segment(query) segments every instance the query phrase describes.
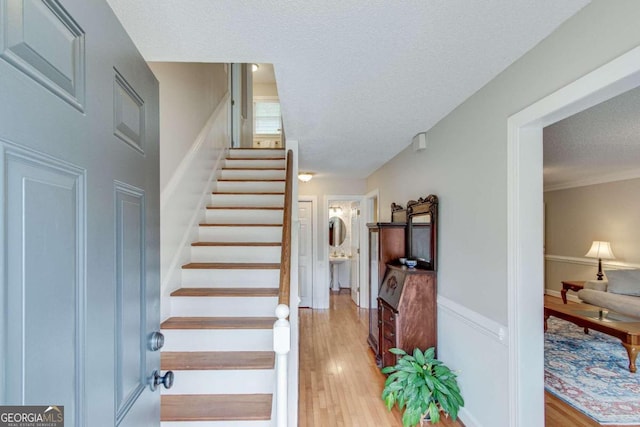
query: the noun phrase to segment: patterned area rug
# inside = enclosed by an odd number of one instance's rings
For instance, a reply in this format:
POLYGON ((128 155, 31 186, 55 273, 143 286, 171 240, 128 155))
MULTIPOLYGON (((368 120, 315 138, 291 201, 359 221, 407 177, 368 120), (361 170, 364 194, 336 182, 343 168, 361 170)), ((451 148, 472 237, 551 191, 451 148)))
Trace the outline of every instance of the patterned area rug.
POLYGON ((591 329, 588 334, 584 334, 583 329, 569 322, 551 317, 548 321, 548 330, 545 334, 545 389, 603 425, 613 424, 626 425, 640 424, 640 372, 633 374, 628 371, 628 355, 619 340, 591 329))

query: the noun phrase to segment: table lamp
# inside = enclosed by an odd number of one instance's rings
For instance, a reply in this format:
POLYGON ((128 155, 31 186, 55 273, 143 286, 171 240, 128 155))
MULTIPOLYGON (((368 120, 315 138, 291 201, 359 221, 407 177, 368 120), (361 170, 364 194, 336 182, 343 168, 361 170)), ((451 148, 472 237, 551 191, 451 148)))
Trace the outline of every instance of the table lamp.
POLYGON ((603 280, 602 265, 602 259, 616 259, 611 249, 610 242, 600 241, 593 241, 592 245, 588 252, 584 255, 587 257, 594 258, 598 258, 598 267, 597 280, 603 280))

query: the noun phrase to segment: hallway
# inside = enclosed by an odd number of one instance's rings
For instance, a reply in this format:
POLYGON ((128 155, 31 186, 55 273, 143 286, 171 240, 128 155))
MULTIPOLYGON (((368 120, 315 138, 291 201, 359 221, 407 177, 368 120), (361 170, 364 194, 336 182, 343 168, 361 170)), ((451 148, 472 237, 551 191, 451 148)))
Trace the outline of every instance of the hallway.
MULTIPOLYGON (((380 397, 384 382, 384 377, 376 367, 373 355, 366 342, 367 330, 367 309, 358 309, 351 300, 348 293, 331 293, 330 310, 320 310, 300 309, 300 384, 299 427, 341 427, 398 427, 402 425, 400 413, 395 409, 389 414, 380 397)), ((439 426, 462 426, 444 418, 439 426)))

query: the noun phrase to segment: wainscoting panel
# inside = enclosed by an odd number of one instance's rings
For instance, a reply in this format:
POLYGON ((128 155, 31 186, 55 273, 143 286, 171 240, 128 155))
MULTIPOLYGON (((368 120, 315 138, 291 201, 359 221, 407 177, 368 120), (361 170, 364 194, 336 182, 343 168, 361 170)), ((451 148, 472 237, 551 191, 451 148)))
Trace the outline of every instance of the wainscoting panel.
POLYGON ((57 0, 23 1, 0 0, 0 19, 2 30, 0 34, 0 57, 80 111, 84 111, 85 93, 85 65, 84 32, 57 0))
POLYGON ((145 264, 145 201, 143 191, 123 183, 115 182, 115 201, 116 213, 115 217, 116 245, 116 420, 118 424, 145 388, 146 362, 146 313, 145 264))
MULTIPOLYGON (((442 360, 453 370, 458 371, 458 380, 466 406, 460 411, 460 418, 467 427, 494 426, 508 426, 508 412, 503 407, 508 400, 508 331, 506 327, 442 296, 438 296, 438 338, 437 357, 442 360)), ((542 321, 540 327, 542 331, 542 321)))
POLYGON ((0 316, 0 335, 4 338, 0 344, 0 374, 3 384, 0 399, 1 404, 56 404, 65 406, 65 420, 68 425, 83 425, 84 341, 85 310, 84 306, 85 284, 85 203, 84 195, 85 175, 83 170, 41 154, 4 144, 0 140, 0 157, 2 170, 0 186, 3 190, 2 198, 5 202, 1 218, 5 234, 0 256, 6 260, 5 273, 0 290, 0 305, 6 308, 5 315, 0 316), (46 387, 41 384, 56 385, 46 387))

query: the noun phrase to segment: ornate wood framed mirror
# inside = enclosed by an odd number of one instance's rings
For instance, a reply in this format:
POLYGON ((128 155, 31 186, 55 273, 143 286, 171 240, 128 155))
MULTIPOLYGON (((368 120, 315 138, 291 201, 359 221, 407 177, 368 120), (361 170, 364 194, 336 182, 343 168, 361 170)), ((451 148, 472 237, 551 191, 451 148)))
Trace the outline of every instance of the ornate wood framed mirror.
POLYGON ((406 251, 407 257, 418 261, 418 267, 430 270, 436 270, 437 266, 437 244, 438 198, 434 195, 430 195, 416 201, 412 200, 407 203, 406 216, 407 216, 406 243, 407 246, 406 251))
POLYGON ((407 221, 407 210, 402 207, 402 205, 396 204, 395 202, 391 204, 391 222, 394 223, 406 223, 407 221))

